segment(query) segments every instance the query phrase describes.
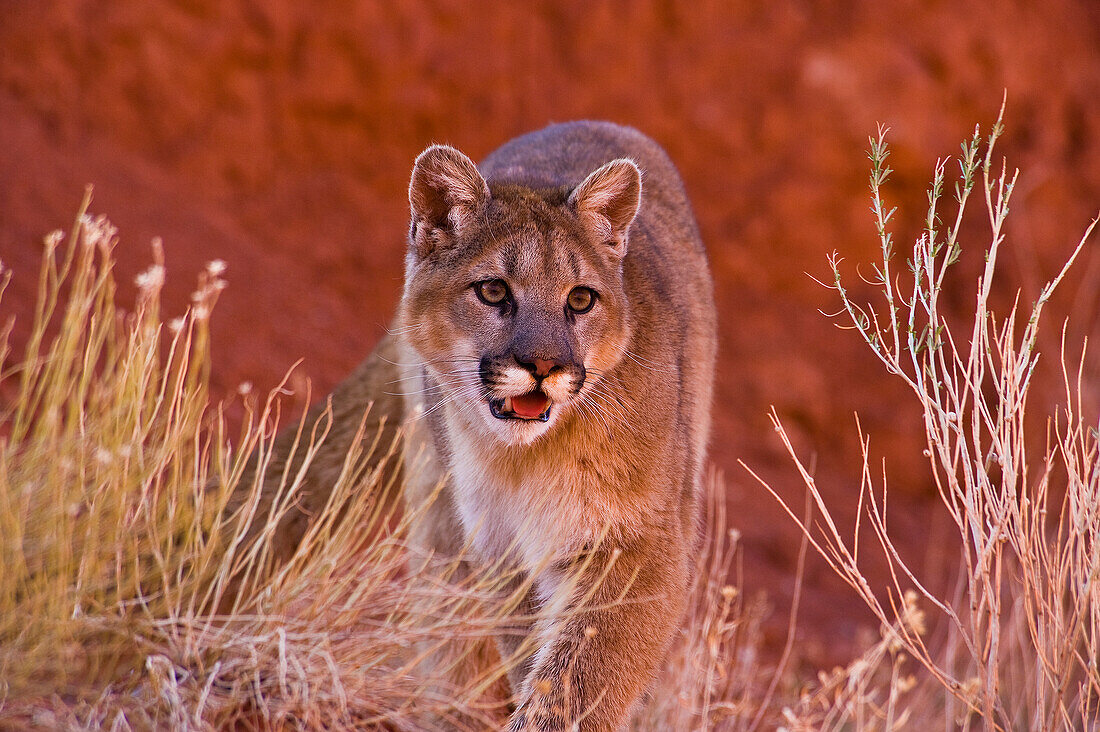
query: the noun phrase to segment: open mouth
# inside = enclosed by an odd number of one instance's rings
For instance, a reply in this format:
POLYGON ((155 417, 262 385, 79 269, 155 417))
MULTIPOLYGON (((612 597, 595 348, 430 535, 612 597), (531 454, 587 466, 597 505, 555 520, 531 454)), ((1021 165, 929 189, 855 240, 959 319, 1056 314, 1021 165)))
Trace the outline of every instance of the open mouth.
POLYGON ((498 419, 536 420, 544 422, 548 421, 551 409, 551 401, 547 395, 539 389, 525 394, 499 399, 489 399, 489 405, 491 414, 498 419))

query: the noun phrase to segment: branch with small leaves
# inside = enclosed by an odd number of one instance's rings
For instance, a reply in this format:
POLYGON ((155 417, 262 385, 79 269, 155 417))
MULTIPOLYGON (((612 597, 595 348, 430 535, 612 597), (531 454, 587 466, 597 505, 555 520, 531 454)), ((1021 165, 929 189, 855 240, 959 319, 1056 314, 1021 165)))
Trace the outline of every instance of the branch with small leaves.
POLYGON ((923 226, 902 273, 892 269, 895 252, 891 223, 898 209, 887 204, 883 189, 891 174, 886 127, 869 138, 871 209, 882 256, 865 282, 880 291, 885 307, 853 300, 841 272, 842 258, 835 251, 829 258, 833 288, 841 302, 838 327, 857 331, 886 369, 910 387, 921 405, 927 456, 939 497, 958 532, 962 570, 960 594, 946 598, 920 578, 896 549, 887 526, 885 466, 879 488, 871 473, 869 439, 860 431, 864 465, 854 537, 846 539, 809 471, 802 465, 775 411, 771 418, 821 518, 815 526, 802 522, 781 496, 765 484, 831 567, 850 586, 954 703, 961 720, 974 714, 988 730, 1016 729, 1023 719, 1036 728, 1087 728, 1096 722, 1100 672, 1093 660, 1100 655, 1100 487, 1097 438, 1081 401, 1081 367, 1074 383, 1062 352, 1067 404, 1063 413, 1048 419, 1048 449, 1039 462, 1028 459, 1027 398, 1038 360, 1037 335, 1043 308, 1089 240, 1098 220, 1093 219, 1057 275, 1041 291, 1019 332, 1017 303, 1002 317, 991 310, 990 299, 1011 200, 1019 174, 993 155, 1003 131, 1003 106, 996 122, 985 137, 977 127, 957 158, 953 213, 945 210, 944 197, 950 160, 937 160, 927 195, 923 226), (950 270, 961 260, 963 218, 975 187, 980 187, 989 229, 969 340, 958 340, 940 304, 950 270), (948 658, 940 648, 931 648, 907 620, 916 601, 929 603, 945 617, 956 654, 948 658), (861 525, 864 520, 887 561, 892 579, 885 600, 866 578, 859 552, 861 525), (1055 474, 1067 476, 1068 483, 1050 489, 1055 474))

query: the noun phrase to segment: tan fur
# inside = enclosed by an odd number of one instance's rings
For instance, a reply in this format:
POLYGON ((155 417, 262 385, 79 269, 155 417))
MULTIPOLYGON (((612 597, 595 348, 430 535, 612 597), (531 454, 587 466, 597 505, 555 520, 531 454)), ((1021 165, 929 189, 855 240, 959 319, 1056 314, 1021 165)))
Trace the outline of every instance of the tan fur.
MULTIPOLYGON (((533 652, 510 673, 516 707, 509 730, 619 730, 661 662, 685 607, 709 419, 716 344, 713 289, 698 231, 676 170, 657 144, 633 130, 602 122, 560 124, 511 141, 478 166, 452 147, 434 146, 417 158, 410 187, 412 212, 405 285, 394 337, 378 347, 393 357, 370 359, 332 395, 341 415, 362 413, 368 380, 375 389, 386 373, 405 392, 404 403, 386 407, 405 416, 406 503, 418 508, 444 479, 444 498, 432 504, 412 540, 427 550, 450 555, 471 543, 478 565, 502 561, 533 575, 532 591, 524 603, 533 652), (529 393, 538 385, 551 401, 548 422, 494 418, 488 402, 529 393), (505 281, 510 299, 499 307, 479 299, 477 282, 505 281), (598 293, 590 310, 577 314, 566 307, 571 290, 580 285, 598 293)), ((501 656, 513 654, 523 638, 507 633, 499 639, 501 656)), ((322 467, 311 467, 306 494, 323 491, 322 467)))

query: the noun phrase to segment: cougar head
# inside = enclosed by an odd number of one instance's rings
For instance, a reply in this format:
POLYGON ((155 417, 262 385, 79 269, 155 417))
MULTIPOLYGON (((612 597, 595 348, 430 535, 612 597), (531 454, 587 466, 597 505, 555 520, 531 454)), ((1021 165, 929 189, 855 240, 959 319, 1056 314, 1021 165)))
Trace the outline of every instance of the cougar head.
POLYGON ((449 146, 432 146, 416 160, 409 191, 412 217, 406 260, 406 281, 400 310, 405 334, 433 384, 425 399, 426 407, 446 409, 455 418, 508 444, 528 444, 571 415, 595 425, 612 417, 603 376, 623 357, 630 334, 630 309, 623 282, 622 263, 628 244, 628 231, 640 204, 641 174, 630 159, 614 160, 594 171, 575 188, 539 190, 508 184, 488 184, 469 157, 449 146))

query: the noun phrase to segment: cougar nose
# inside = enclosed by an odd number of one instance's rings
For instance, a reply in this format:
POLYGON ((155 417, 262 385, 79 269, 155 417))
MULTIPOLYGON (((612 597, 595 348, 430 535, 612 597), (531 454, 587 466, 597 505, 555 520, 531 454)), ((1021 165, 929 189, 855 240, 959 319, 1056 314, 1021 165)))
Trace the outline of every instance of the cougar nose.
POLYGON ((538 378, 546 377, 556 370, 563 368, 563 364, 556 360, 551 360, 534 357, 523 357, 516 355, 515 359, 517 363, 538 378))

